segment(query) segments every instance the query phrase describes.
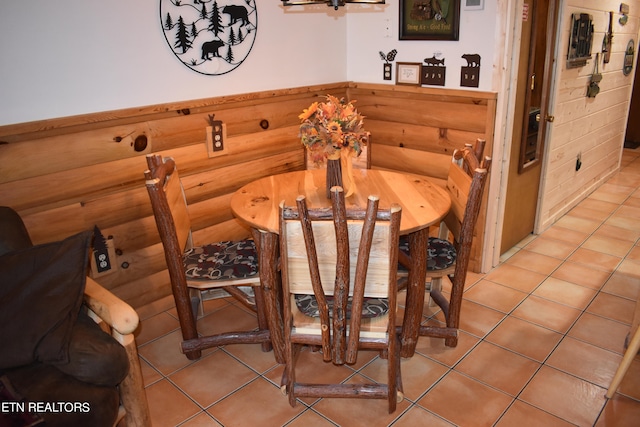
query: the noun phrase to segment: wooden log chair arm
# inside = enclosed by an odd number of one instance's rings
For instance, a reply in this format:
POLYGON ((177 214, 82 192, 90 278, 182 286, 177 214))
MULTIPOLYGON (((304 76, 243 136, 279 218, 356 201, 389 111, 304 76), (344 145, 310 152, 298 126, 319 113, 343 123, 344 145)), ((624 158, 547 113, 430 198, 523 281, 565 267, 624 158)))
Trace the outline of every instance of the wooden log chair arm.
POLYGON ((90 316, 100 323, 104 322, 112 336, 125 348, 129 364, 129 372, 119 386, 121 403, 125 411, 124 415, 126 426, 151 427, 151 421, 137 349, 134 333, 139 323, 139 317, 133 308, 96 282, 91 277, 87 277, 84 296, 84 301, 89 310, 90 316))

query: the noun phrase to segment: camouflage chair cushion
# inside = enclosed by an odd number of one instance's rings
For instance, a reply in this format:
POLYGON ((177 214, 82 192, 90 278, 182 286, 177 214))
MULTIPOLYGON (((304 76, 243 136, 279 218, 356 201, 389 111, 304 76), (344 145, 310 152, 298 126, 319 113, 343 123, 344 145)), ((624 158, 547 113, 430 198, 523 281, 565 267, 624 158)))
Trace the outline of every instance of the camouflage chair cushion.
POLYGON ((249 278, 258 274, 258 267, 256 247, 253 240, 246 239, 238 241, 224 241, 193 248, 185 252, 183 260, 185 268, 186 275, 188 279, 217 280, 223 280, 249 278))
MULTIPOLYGON (((455 248, 449 241, 442 239, 431 237, 428 240, 427 271, 435 271, 445 269, 451 266, 455 262, 457 255, 455 248)), ((400 237, 400 250, 408 254, 409 254, 409 239, 405 236, 400 237)), ((399 270, 406 271, 404 267, 399 266, 399 270)))
MULTIPOLYGON (((362 318, 372 318, 381 316, 387 313, 389 308, 387 299, 379 298, 367 298, 365 297, 363 301, 362 314, 362 318)), ((319 313, 318 304, 315 296, 313 295, 296 294, 295 299, 296 305, 299 311, 308 316, 313 317, 319 317, 319 313)), ((326 296, 329 309, 329 316, 332 317, 334 300, 332 296, 326 296)), ((347 318, 350 318, 351 308, 351 299, 350 297, 347 306, 347 318)))

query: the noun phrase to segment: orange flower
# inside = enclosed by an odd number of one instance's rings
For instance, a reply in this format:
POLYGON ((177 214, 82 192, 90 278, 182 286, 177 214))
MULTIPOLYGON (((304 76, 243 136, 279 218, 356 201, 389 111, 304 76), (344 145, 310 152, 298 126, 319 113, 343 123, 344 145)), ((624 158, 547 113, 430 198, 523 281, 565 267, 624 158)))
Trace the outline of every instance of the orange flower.
POLYGON ((344 121, 348 121, 355 115, 353 114, 357 114, 355 111, 355 107, 351 104, 347 104, 343 109, 340 116, 340 119, 344 121))
POLYGON ((300 120, 306 120, 314 114, 317 110, 318 106, 318 102, 315 102, 311 104, 311 106, 307 109, 305 109, 303 113, 298 116, 300 120))
POLYGON ((331 133, 343 134, 342 133, 342 128, 339 122, 334 120, 335 121, 331 121, 327 126, 327 131, 331 133))

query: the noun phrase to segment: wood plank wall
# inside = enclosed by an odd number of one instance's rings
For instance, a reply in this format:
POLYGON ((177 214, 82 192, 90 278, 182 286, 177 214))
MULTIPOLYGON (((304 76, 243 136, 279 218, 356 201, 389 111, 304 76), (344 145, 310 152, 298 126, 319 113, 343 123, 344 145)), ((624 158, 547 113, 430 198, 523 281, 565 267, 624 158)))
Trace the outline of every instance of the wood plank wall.
POLYGON ((348 83, 329 84, 213 98, 17 124, 0 127, 0 204, 13 207, 21 214, 36 244, 60 239, 97 225, 106 236, 112 236, 117 253, 114 272, 99 277, 98 281, 137 309, 171 299, 169 279, 143 179, 146 153, 157 153, 176 158, 188 200, 196 244, 212 240, 233 239, 249 236, 247 228, 233 217, 228 204, 232 193, 247 182, 268 175, 304 168, 304 151, 298 139, 298 114, 319 96, 329 93, 358 100, 356 106, 367 116, 366 127, 373 133, 372 158, 374 167, 414 172, 444 178, 452 149, 481 135, 491 147, 496 95, 476 92, 348 83), (207 154, 205 129, 210 113, 227 125, 226 154, 211 158, 207 154), (147 137, 148 147, 136 152, 134 141, 140 136, 147 137))
MULTIPOLYGON (((464 147, 465 143, 472 143, 478 138, 484 138, 486 142, 485 155, 492 156, 497 94, 492 92, 399 86, 352 83, 349 90, 349 98, 357 100, 356 106, 365 117, 366 128, 372 133, 371 155, 372 167, 403 171, 435 177, 445 186, 453 149, 464 147)), ((469 268, 474 271, 480 271, 482 258, 482 243, 485 238, 486 206, 487 192, 485 188, 485 199, 475 231, 474 242, 469 268)), ((491 184, 487 182, 486 189, 491 184)))
MULTIPOLYGON (((635 40, 636 51, 640 25, 638 0, 627 2, 631 11, 625 26, 620 23, 620 3, 613 0, 568 0, 561 3, 560 17, 565 17, 561 22, 558 53, 565 54, 571 32, 571 13, 585 13, 591 15, 594 28, 592 57, 584 67, 567 68, 565 60, 561 58, 557 72, 557 90, 550 110, 555 118, 547 138, 545 153, 547 157, 545 180, 541 189, 537 231, 541 233, 573 208, 619 170, 628 118, 633 121, 638 118, 629 114, 630 101, 633 93, 634 72, 625 76, 622 71, 625 63, 625 54, 629 42, 635 40), (587 98, 586 93, 594 69, 596 53, 601 52, 601 41, 609 29, 609 11, 614 13, 612 24, 613 37, 610 60, 607 64, 603 63, 601 53, 599 70, 602 75, 599 94, 594 98, 587 98), (576 170, 577 157, 581 157, 581 168, 576 170)), ((637 67, 637 52, 632 66, 637 67)))

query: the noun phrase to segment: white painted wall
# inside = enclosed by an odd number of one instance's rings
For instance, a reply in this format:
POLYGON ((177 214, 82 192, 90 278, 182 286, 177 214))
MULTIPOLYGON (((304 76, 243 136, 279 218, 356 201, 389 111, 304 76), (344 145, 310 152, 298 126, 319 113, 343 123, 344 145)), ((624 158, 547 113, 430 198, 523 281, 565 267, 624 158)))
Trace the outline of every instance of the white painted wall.
POLYGON ((337 11, 323 5, 284 8, 278 0, 258 0, 258 35, 252 50, 244 63, 230 73, 219 76, 201 75, 182 64, 171 52, 162 33, 159 12, 159 0, 54 0, 0 1, 0 125, 156 104, 282 88, 350 80, 355 81, 384 83, 379 51, 399 50, 396 61, 419 62, 439 51, 446 60, 447 70, 446 88, 459 88, 460 68, 465 62, 460 56, 465 53, 478 53, 483 58, 479 90, 491 90, 496 0, 485 0, 484 11, 461 11, 460 41, 398 41, 399 4, 397 0, 388 0, 386 5, 349 5, 337 11), (391 24, 391 37, 384 37, 387 18, 391 24))
POLYGON ((331 19, 319 13, 289 13, 276 1, 258 0, 258 35, 252 50, 244 63, 230 73, 219 76, 202 75, 188 68, 174 56, 164 38, 159 17, 159 0, 58 0, 54 2, 34 0, 29 2, 7 1, 0 2, 0 125, 5 124, 154 104, 346 80, 345 41, 346 28, 344 19, 331 19))

